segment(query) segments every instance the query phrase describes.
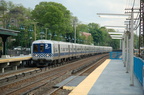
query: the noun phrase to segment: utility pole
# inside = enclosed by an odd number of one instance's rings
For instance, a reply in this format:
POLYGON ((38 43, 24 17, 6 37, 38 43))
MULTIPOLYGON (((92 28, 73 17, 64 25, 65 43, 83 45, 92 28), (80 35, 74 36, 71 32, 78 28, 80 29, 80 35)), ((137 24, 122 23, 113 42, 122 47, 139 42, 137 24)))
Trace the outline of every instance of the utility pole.
POLYGON ((140 22, 139 35, 139 57, 140 55, 140 47, 144 47, 144 1, 142 0, 140 0, 140 22))
POLYGON ((76 43, 76 26, 78 21, 77 17, 74 17, 73 20, 74 33, 74 43, 76 43))
POLYGON ((76 43, 76 20, 74 20, 74 43, 76 43))
POLYGON ((130 32, 130 43, 129 50, 130 62, 131 66, 130 64, 130 86, 134 86, 134 75, 133 73, 134 69, 133 71, 134 62, 133 57, 134 59, 133 55, 134 45, 134 35, 133 30, 134 30, 133 26, 134 22, 134 16, 133 7, 131 10, 131 20, 130 25, 131 23, 130 32))

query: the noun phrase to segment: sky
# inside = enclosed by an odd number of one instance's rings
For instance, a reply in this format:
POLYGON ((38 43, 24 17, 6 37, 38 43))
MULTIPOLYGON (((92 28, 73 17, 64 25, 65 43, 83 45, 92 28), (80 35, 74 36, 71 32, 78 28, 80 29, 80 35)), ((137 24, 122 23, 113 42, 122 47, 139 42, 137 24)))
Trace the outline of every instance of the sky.
POLYGON ((119 18, 102 18, 97 15, 97 13, 107 13, 120 14, 124 14, 125 12, 125 8, 131 8, 133 5, 135 8, 139 7, 139 0, 4 0, 7 1, 11 1, 15 4, 21 4, 25 7, 34 9, 35 7, 35 5, 40 4, 38 3, 44 1, 51 2, 49 1, 60 3, 64 5, 73 15, 74 16, 76 16, 80 22, 84 24, 93 23, 97 23, 101 26, 108 26, 106 25, 112 26, 116 25, 117 26, 123 26, 124 24, 125 19, 119 18))

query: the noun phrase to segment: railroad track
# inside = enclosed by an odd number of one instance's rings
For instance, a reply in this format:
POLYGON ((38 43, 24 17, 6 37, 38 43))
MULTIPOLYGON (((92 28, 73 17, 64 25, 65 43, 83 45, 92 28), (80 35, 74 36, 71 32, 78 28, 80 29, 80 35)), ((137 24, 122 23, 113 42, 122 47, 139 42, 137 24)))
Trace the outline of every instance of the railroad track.
POLYGON ((29 93, 34 93, 34 95, 38 95, 44 92, 42 90, 41 88, 45 88, 46 86, 50 92, 48 93, 51 93, 53 89, 52 88, 53 85, 61 81, 70 76, 71 76, 71 72, 79 67, 80 68, 87 64, 88 64, 92 61, 91 60, 99 58, 103 56, 105 56, 108 54, 103 54, 101 55, 93 56, 77 61, 70 64, 63 65, 58 67, 47 70, 44 71, 38 74, 33 75, 28 77, 24 77, 26 78, 13 82, 15 83, 11 83, 4 85, 0 86, 0 93, 3 93, 0 95, 25 95, 29 93), (38 91, 39 90, 41 91, 38 91))
MULTIPOLYGON (((64 95, 67 95, 68 92, 66 90, 66 94, 64 94, 64 91, 61 90, 63 90, 62 87, 71 81, 75 79, 79 76, 87 76, 94 70, 99 66, 107 59, 108 59, 108 56, 103 56, 105 57, 99 58, 96 60, 94 61, 96 61, 95 64, 93 64, 82 71, 77 74, 76 72, 76 77, 69 81, 63 85, 62 85, 58 88, 55 89, 51 92, 47 94, 50 95, 62 95, 59 93, 63 92, 63 94, 64 95)), ((70 91, 69 90, 69 92, 70 92, 70 91)))

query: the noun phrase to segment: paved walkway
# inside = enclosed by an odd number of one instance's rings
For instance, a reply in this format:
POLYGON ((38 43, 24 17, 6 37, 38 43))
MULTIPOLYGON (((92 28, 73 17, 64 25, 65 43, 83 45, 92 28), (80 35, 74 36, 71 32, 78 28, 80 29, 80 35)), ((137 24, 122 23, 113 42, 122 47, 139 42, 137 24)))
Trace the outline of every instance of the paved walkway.
POLYGON ((108 59, 100 66, 96 69, 83 81, 68 95, 143 95, 143 92, 142 87, 139 82, 138 82, 136 78, 134 80, 134 86, 130 86, 130 75, 129 73, 125 73, 126 69, 123 65, 123 64, 122 60, 110 60, 108 59))

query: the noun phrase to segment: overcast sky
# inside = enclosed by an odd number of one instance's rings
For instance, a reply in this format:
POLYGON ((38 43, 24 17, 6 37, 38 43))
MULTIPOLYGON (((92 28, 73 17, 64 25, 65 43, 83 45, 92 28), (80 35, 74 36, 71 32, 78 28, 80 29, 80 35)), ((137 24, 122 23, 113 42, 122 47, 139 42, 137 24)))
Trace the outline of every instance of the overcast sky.
POLYGON ((51 1, 60 3, 64 5, 73 15, 74 16, 78 17, 78 18, 80 22, 85 24, 92 23, 92 22, 100 24, 100 26, 111 25, 124 25, 124 20, 126 19, 114 18, 116 19, 108 18, 102 18, 98 17, 97 13, 109 13, 124 14, 125 12, 125 8, 131 8, 133 4, 134 1, 136 1, 135 2, 134 6, 137 7, 139 6, 139 0, 5 0, 6 1, 11 1, 15 4, 22 4, 23 6, 27 8, 29 7, 33 9, 35 8, 35 5, 39 4, 39 2, 43 1, 47 1, 47 2, 51 1))

